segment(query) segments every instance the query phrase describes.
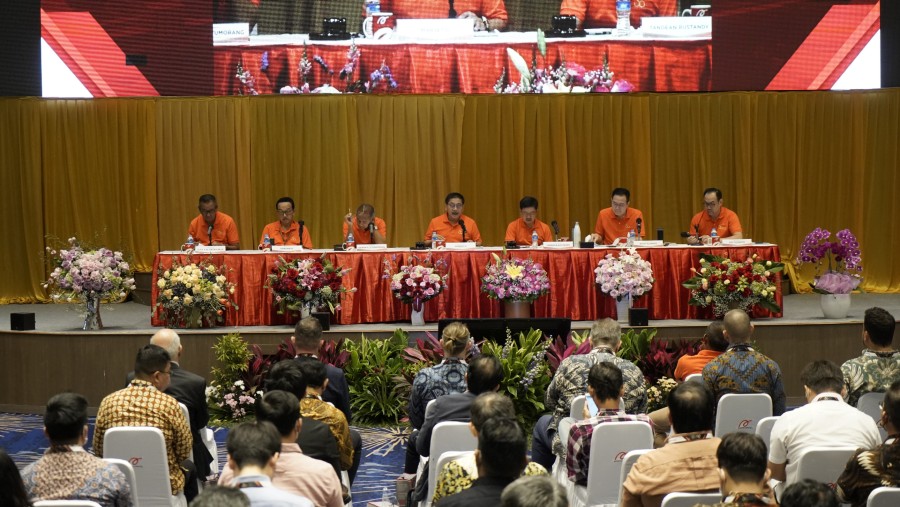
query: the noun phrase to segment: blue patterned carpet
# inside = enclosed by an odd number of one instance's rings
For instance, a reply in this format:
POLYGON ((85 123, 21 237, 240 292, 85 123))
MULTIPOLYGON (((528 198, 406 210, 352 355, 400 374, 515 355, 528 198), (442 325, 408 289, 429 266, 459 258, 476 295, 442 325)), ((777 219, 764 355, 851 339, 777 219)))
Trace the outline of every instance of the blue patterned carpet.
MULTIPOLYGON (((360 432, 363 442, 363 454, 362 463, 352 488, 353 502, 355 506, 365 506, 368 501, 381 499, 382 487, 387 486, 393 492, 394 480, 403 472, 405 445, 409 432, 408 428, 353 428, 360 432)), ((43 453, 47 446, 47 441, 43 433, 42 416, 0 413, 0 445, 13 459, 20 469, 37 460, 43 453)), ((224 445, 227 429, 215 429, 215 436, 219 451, 219 469, 225 466, 226 456, 224 445)), ((92 438, 93 422, 91 419, 89 440, 92 438)))

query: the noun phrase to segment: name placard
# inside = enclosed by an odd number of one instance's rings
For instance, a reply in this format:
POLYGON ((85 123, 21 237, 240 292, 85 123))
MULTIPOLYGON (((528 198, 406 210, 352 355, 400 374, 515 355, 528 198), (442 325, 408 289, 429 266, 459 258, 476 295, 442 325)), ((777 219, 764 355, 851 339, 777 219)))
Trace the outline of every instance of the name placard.
POLYGON ((376 251, 388 249, 386 244, 357 244, 355 248, 359 251, 376 251))
POLYGON ((569 248, 573 248, 573 244, 572 241, 547 241, 549 242, 544 242, 542 246, 546 248, 553 248, 560 249, 569 248))
POLYGON ((446 19, 397 19, 396 36, 399 40, 430 41, 440 41, 469 39, 474 37, 474 19, 469 18, 465 19, 450 18, 446 19))
POLYGON ((476 243, 472 242, 456 242, 452 243, 446 243, 445 248, 449 250, 467 250, 477 248, 476 243))
POLYGON ((659 247, 664 246, 664 242, 660 240, 635 240, 633 244, 636 247, 659 247))
POLYGON ((300 252, 304 251, 302 245, 273 245, 270 249, 274 252, 300 252))
POLYGON ((224 253, 226 250, 226 246, 222 245, 197 245, 194 250, 195 253, 224 253))
POLYGON ((719 242, 723 245, 734 246, 744 246, 753 244, 753 239, 748 239, 742 238, 740 239, 723 239, 719 242))
POLYGON ((706 38, 712 38, 711 22, 713 17, 705 16, 686 16, 682 17, 642 17, 641 33, 644 37, 657 38, 683 38, 687 39, 706 38))
POLYGON ((236 42, 249 42, 250 34, 249 23, 213 23, 213 44, 236 42))

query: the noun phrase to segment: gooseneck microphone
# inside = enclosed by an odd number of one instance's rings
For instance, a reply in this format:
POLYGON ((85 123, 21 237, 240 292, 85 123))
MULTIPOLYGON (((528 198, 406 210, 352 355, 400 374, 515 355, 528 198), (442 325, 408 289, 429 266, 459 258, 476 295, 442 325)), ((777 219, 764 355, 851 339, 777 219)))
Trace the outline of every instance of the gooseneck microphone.
POLYGON ((465 237, 467 232, 466 226, 464 221, 460 218, 458 222, 461 228, 462 236, 462 242, 466 241, 465 237))
POLYGON ((213 226, 214 225, 209 225, 208 228, 207 232, 208 234, 209 245, 212 246, 213 242, 212 236, 213 226))
POLYGON ((558 241, 559 233, 559 225, 557 221, 556 220, 552 220, 551 222, 551 226, 554 232, 554 239, 558 241))
POLYGON ((301 247, 303 243, 303 237, 304 221, 299 219, 298 223, 299 227, 298 232, 298 238, 300 242, 301 247))
POLYGON ((641 235, 642 224, 642 220, 641 218, 637 218, 636 221, 636 235, 639 236, 641 235))
POLYGON ((454 0, 449 0, 449 10, 448 17, 451 18, 457 18, 457 13, 454 7, 454 0))

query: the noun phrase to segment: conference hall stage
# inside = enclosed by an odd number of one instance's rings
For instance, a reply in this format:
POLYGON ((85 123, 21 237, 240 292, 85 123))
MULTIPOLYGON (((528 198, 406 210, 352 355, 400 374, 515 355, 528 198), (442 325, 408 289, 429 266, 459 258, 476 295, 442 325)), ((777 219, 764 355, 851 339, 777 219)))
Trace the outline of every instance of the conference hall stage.
MULTIPOLYGON (((102 317, 105 328, 100 331, 81 331, 79 313, 73 305, 53 304, 11 305, 0 306, 0 354, 5 366, 0 374, 0 385, 4 386, 0 399, 0 412, 39 412, 51 395, 66 389, 86 394, 92 406, 96 406, 105 395, 124 386, 126 372, 131 371, 135 352, 157 328, 150 326, 150 307, 136 302, 103 306, 102 317), (31 312, 36 316, 36 331, 9 331, 10 313, 31 312)), ((861 349, 861 323, 865 309, 874 306, 883 307, 895 315, 900 315, 900 294, 854 294, 850 314, 846 319, 826 320, 822 317, 818 295, 810 294, 784 295, 784 317, 774 319, 766 318, 754 319, 756 330, 754 338, 760 349, 779 363, 783 371, 790 405, 801 404, 802 391, 798 373, 809 360, 824 358, 840 363, 859 354, 861 349)), ((185 350, 182 365, 192 371, 208 374, 214 362, 211 346, 222 333, 239 332, 248 342, 262 345, 265 351, 274 351, 276 345, 292 334, 288 325, 276 326, 228 327, 180 331, 185 350)), ((383 338, 399 327, 409 332, 411 339, 427 332, 436 333, 438 322, 429 322, 423 327, 413 327, 407 322, 372 324, 334 325, 326 333, 328 339, 383 338)), ((699 338, 708 322, 700 320, 651 320, 648 325, 658 329, 658 337, 668 339, 699 338)), ((583 331, 590 327, 591 321, 573 321, 572 330, 583 331)))

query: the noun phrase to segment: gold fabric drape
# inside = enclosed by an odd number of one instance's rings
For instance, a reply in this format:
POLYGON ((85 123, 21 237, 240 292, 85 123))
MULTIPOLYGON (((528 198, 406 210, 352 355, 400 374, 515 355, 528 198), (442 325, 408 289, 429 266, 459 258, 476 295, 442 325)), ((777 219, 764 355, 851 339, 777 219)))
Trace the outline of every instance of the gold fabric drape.
MULTIPOLYGON (((833 231, 850 227, 862 244, 866 291, 900 291, 900 262, 891 254, 900 247, 900 207, 894 201, 900 187, 900 90, 877 91, 561 96, 383 96, 167 98, 82 100, 0 99, 0 157, 5 183, 0 190, 5 223, 0 258, 8 274, 0 292, 3 303, 45 300, 43 247, 72 236, 128 252, 139 270, 148 271, 157 250, 177 248, 185 239, 188 222, 197 214, 197 197, 205 192, 217 195, 220 209, 236 218, 243 248, 254 248, 264 225, 275 220, 274 201, 284 195, 293 197, 317 248, 339 244, 342 216, 361 202, 370 202, 388 223, 390 244, 407 247, 422 237, 428 219, 443 212, 443 197, 452 190, 466 195, 466 213, 476 219, 487 244, 501 244, 507 223, 518 216, 517 200, 530 193, 540 200, 539 216, 546 222, 557 219, 565 236, 577 219, 584 233, 591 231, 599 209, 608 206, 611 188, 624 185, 632 191, 631 205, 642 210, 649 239, 662 227, 667 240, 676 241, 692 215, 701 209, 702 189, 711 185, 723 189, 725 205, 740 214, 746 237, 778 243, 786 260, 794 258, 804 235, 818 225, 833 231)), ((812 277, 811 269, 787 270, 801 290, 812 277)))

